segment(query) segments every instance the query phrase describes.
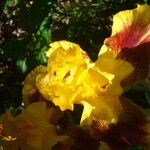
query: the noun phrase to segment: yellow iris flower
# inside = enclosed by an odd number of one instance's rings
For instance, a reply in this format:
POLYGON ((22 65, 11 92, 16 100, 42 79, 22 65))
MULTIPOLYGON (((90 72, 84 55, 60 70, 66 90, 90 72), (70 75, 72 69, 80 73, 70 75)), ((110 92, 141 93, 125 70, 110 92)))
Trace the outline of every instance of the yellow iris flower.
POLYGON ((120 108, 118 99, 122 93, 122 89, 120 85, 121 80, 127 77, 133 70, 133 68, 128 62, 121 60, 115 58, 112 53, 107 50, 107 47, 102 47, 102 51, 99 56, 98 60, 94 63, 90 62, 90 60, 86 53, 76 44, 70 42, 64 41, 58 41, 60 42, 55 42, 51 44, 51 48, 47 53, 48 59, 47 74, 41 74, 37 75, 36 81, 36 85, 41 94, 48 100, 52 101, 55 105, 59 106, 62 111, 67 109, 74 110, 74 104, 80 104, 84 105, 84 110, 82 116, 81 123, 85 122, 85 120, 90 120, 93 116, 97 116, 103 112, 103 110, 107 109, 105 114, 103 118, 110 120, 117 120, 117 112, 120 108), (114 105, 110 103, 117 104, 118 109, 115 110, 114 105), (99 108, 100 104, 102 106, 99 108), (109 107, 109 109, 106 108, 109 107))
POLYGON ((47 108, 45 102, 35 102, 37 103, 33 103, 26 108, 23 112, 14 118, 10 113, 6 113, 2 115, 0 119, 3 121, 6 127, 6 130, 2 131, 6 134, 10 135, 16 138, 17 139, 8 143, 2 143, 2 146, 7 149, 16 150, 20 149, 27 150, 48 150, 52 148, 58 141, 62 141, 66 139, 66 136, 58 136, 57 133, 56 128, 53 124, 49 123, 53 113, 53 109, 47 108))

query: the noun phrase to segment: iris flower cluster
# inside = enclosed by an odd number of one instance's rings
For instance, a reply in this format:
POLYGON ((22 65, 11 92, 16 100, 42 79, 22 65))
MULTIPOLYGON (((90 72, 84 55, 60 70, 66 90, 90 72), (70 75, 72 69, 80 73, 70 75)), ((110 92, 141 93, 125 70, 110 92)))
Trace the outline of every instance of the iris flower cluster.
POLYGON ((50 44, 50 48, 46 53, 48 60, 47 66, 39 65, 29 73, 24 81, 23 92, 23 101, 26 107, 20 114, 14 117, 9 113, 3 114, 0 118, 3 122, 5 127, 1 133, 4 135, 10 135, 16 139, 8 142, 2 140, 2 146, 7 149, 22 150, 47 150, 51 149, 64 150, 95 150, 126 150, 133 146, 140 145, 149 150, 150 140, 149 132, 150 132, 149 116, 145 113, 143 109, 135 104, 130 100, 123 96, 124 89, 136 83, 148 78, 149 73, 150 61, 150 6, 146 5, 138 5, 138 7, 132 10, 128 10, 120 12, 113 17, 112 35, 104 41, 104 45, 101 47, 98 58, 95 62, 92 62, 87 53, 77 44, 64 40, 55 42, 50 44), (71 123, 65 119, 66 112, 74 111, 76 104, 81 105, 83 109, 80 115, 80 120, 78 124, 71 123), (93 146, 89 147, 89 142, 93 146))

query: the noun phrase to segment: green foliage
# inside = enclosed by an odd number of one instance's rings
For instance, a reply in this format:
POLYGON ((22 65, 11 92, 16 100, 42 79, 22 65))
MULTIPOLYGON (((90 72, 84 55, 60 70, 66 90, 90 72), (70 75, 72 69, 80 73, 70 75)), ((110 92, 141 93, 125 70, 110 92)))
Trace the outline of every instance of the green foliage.
POLYGON ((28 70, 27 69, 26 59, 21 59, 23 60, 18 60, 16 61, 16 65, 19 70, 21 70, 22 73, 24 73, 28 70))
POLYGON ((137 104, 146 109, 149 109, 150 107, 150 79, 147 79, 145 80, 141 83, 140 84, 136 84, 125 89, 124 91, 124 95, 129 98, 137 104))
POLYGON ((9 0, 1 3, 0 5, 3 10, 0 22, 1 26, 0 33, 0 42, 1 46, 0 51, 1 54, 0 59, 1 78, 0 85, 0 93, 2 100, 1 112, 5 111, 6 108, 10 106, 17 106, 21 104, 21 91, 22 83, 26 74, 36 66, 39 64, 45 64, 47 61, 45 54, 48 48, 51 41, 51 30, 50 26, 52 20, 48 16, 50 8, 52 4, 52 1, 42 1, 38 0, 34 1, 24 0, 9 0))

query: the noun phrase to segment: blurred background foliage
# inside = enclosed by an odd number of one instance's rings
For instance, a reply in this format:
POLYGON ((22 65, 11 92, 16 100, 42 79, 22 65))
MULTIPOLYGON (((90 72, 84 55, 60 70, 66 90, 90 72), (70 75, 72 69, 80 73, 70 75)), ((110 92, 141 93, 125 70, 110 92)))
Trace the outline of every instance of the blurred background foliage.
MULTIPOLYGON (((135 8, 139 4, 150 3, 150 0, 0 0, 0 70, 0 113, 2 113, 13 108, 16 108, 21 105, 22 101, 22 87, 25 76, 36 66, 40 64, 46 64, 47 60, 45 53, 48 49, 51 42, 58 40, 67 40, 75 42, 79 44, 83 49, 87 51, 90 56, 92 60, 96 60, 98 52, 105 38, 111 35, 112 15, 122 10, 135 8)), ((131 98, 134 101, 141 106, 145 108, 150 108, 150 84, 145 82, 144 84, 137 85, 126 90, 124 94, 131 98)))

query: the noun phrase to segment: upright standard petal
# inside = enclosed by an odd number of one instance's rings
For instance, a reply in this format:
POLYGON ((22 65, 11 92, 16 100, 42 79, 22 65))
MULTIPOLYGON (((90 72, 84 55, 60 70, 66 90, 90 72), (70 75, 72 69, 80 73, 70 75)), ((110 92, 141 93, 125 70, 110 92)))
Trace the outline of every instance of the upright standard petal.
POLYGON ((68 71, 69 72, 72 73, 77 69, 75 68, 83 64, 85 64, 88 60, 89 62, 89 58, 85 51, 82 50, 79 45, 71 42, 65 41, 59 41, 50 44, 51 48, 48 50, 47 55, 49 57, 48 62, 48 72, 53 75, 54 75, 56 81, 59 77, 60 80, 62 80, 68 77, 69 75, 68 71), (67 74, 68 72, 68 76, 67 74))
POLYGON ((47 69, 48 71, 46 75, 42 75, 42 74, 38 75, 37 79, 36 84, 40 92, 46 98, 51 101, 56 105, 59 106, 62 111, 66 110, 67 109, 73 110, 73 104, 77 102, 75 101, 81 90, 79 80, 82 80, 87 71, 89 60, 89 58, 85 52, 76 44, 71 42, 65 41, 60 41, 50 44, 51 47, 47 53, 48 59, 48 64, 47 69))

